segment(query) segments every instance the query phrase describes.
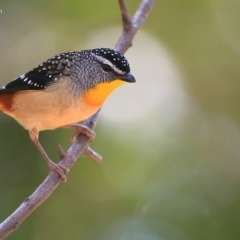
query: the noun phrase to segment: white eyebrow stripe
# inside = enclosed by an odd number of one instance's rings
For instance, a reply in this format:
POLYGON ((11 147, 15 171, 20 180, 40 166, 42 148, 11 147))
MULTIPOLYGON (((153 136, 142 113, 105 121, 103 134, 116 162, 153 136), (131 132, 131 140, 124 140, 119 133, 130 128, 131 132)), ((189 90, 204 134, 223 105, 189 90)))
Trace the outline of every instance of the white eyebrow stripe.
POLYGON ((100 56, 96 55, 95 56, 98 60, 104 64, 106 64, 110 66, 114 71, 115 72, 119 74, 119 75, 123 75, 127 73, 126 72, 121 70, 114 65, 108 60, 100 56))

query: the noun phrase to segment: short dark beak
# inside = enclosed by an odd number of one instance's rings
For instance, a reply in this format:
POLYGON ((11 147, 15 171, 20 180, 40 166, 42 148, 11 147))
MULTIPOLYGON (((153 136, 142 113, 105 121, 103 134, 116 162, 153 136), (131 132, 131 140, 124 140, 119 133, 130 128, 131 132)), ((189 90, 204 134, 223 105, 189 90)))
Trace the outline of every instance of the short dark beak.
POLYGON ((119 75, 119 79, 124 81, 127 82, 132 83, 136 82, 136 81, 133 75, 129 73, 128 74, 120 76, 119 75))

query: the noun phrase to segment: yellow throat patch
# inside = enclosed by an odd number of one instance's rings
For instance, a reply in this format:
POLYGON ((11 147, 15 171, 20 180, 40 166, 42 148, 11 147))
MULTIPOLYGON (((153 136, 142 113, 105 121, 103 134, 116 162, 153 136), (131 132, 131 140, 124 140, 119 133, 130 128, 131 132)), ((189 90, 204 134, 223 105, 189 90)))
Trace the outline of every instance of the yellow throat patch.
POLYGON ((109 83, 99 83, 95 88, 88 91, 85 95, 84 100, 89 104, 97 106, 101 106, 106 99, 109 95, 112 92, 118 87, 124 84, 125 82, 117 79, 109 83))

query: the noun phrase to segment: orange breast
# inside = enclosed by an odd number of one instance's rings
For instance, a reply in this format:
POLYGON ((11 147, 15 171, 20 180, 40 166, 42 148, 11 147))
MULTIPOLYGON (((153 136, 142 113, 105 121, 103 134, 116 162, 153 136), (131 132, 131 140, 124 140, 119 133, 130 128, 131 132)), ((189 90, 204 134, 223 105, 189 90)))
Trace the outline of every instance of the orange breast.
POLYGON ((101 83, 97 85, 94 89, 89 90, 85 96, 84 95, 84 99, 88 104, 96 106, 101 106, 109 95, 112 92, 118 87, 124 84, 125 82, 121 80, 115 80, 109 83, 101 83))

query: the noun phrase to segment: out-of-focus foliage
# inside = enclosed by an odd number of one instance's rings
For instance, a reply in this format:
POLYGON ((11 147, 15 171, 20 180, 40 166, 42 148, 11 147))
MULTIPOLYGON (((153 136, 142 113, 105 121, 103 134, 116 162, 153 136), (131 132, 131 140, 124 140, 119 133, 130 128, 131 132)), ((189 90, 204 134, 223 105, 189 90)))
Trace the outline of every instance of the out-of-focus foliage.
MULTIPOLYGON (((77 162, 68 176, 68 182, 61 185, 53 195, 26 220, 19 230, 8 236, 8 240, 23 239, 40 240, 44 239, 125 240, 211 240, 240 239, 240 75, 240 33, 239 29, 240 15, 240 0, 213 0, 195 1, 181 0, 163 1, 157 0, 147 22, 134 41, 134 47, 127 53, 133 72, 137 79, 137 83, 123 86, 111 96, 104 107, 96 130, 97 136, 92 144, 93 148, 104 156, 104 161, 98 165, 84 156, 77 162)), ((55 54, 69 50, 97 47, 113 47, 121 33, 121 22, 117 1, 72 0, 66 1, 25 1, 9 0, 0 2, 0 68, 1 76, 0 81, 3 85, 55 54)), ((48 172, 46 164, 28 137, 28 133, 9 117, 0 114, 0 221, 4 220, 41 182, 48 172)), ((61 129, 53 131, 47 131, 40 134, 40 139, 51 158, 57 161, 58 157, 56 147, 60 142, 66 149, 70 144, 68 130, 61 129)), ((132 13, 140 1, 125 0, 132 13)))

